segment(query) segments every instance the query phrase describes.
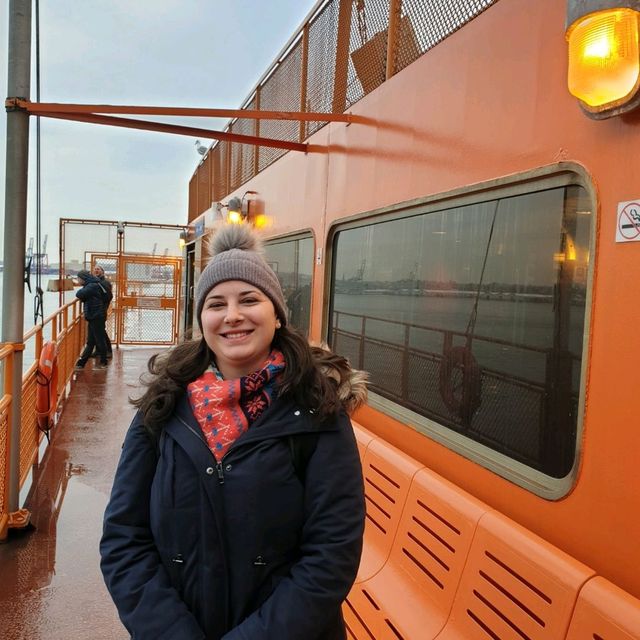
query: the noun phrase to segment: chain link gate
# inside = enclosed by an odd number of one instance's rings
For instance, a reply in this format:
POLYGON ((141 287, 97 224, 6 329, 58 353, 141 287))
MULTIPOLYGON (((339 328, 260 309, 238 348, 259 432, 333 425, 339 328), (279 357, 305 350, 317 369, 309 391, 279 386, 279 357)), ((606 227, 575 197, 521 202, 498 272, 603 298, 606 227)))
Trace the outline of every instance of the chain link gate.
POLYGON ((176 343, 179 331, 180 291, 182 260, 175 257, 107 254, 93 253, 91 257, 91 267, 100 264, 105 270, 106 276, 112 283, 114 296, 107 323, 107 331, 112 341, 118 344, 141 345, 170 345, 176 343))

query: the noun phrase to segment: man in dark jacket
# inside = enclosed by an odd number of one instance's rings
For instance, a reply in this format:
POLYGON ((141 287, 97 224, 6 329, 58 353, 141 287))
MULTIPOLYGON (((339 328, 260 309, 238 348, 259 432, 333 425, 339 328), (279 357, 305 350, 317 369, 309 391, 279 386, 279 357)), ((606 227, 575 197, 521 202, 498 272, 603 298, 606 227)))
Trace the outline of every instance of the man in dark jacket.
POLYGON ((87 343, 75 366, 77 370, 83 369, 95 346, 99 356, 99 363, 93 368, 102 369, 107 366, 104 318, 105 314, 105 305, 107 294, 106 289, 100 284, 99 280, 88 271, 82 269, 76 277, 82 286, 75 294, 83 303, 85 319, 88 323, 87 332, 87 343))
MULTIPOLYGON (((112 345, 106 327, 108 308, 113 299, 112 284, 105 276, 105 272, 101 265, 96 264, 93 269, 93 275, 99 280, 99 284, 106 290, 106 302, 104 310, 104 316, 105 331, 104 333, 106 349, 106 354, 108 359, 112 359, 112 345)), ((93 355, 97 357, 97 353, 94 348, 94 353, 93 355)))

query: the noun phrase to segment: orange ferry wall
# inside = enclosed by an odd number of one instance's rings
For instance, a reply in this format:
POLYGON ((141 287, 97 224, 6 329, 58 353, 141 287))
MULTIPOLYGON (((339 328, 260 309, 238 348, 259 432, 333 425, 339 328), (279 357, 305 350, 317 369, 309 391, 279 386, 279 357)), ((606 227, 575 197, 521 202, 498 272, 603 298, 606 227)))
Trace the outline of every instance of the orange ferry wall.
POLYGON ((316 266, 311 337, 323 338, 323 294, 330 273, 324 258, 324 239, 331 225, 346 217, 362 215, 374 209, 566 161, 581 164, 594 182, 598 216, 597 245, 590 258, 595 262, 588 350, 588 370, 580 472, 573 490, 560 501, 547 501, 513 484, 369 407, 357 414, 361 423, 447 478, 588 565, 634 595, 640 598, 640 436, 638 366, 640 358, 638 278, 640 274, 640 243, 615 243, 616 203, 640 197, 640 114, 596 122, 584 115, 566 88, 565 2, 557 0, 502 0, 353 106, 350 111, 378 120, 380 125, 328 124, 309 140, 316 147, 307 155, 291 152, 243 186, 238 195, 249 189, 257 191, 266 213, 275 217, 272 235, 312 229, 324 262, 316 266))

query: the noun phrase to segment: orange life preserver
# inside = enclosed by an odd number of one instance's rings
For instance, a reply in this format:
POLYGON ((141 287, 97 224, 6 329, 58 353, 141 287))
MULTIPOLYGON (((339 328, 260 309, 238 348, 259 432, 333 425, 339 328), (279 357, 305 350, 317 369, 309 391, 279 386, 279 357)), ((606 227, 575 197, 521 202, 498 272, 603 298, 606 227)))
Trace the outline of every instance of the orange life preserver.
POLYGON ((49 341, 45 343, 42 348, 39 360, 36 378, 37 385, 36 398, 36 412, 38 425, 41 430, 48 430, 51 425, 51 416, 56 409, 57 403, 58 370, 57 365, 57 343, 49 341))
POLYGON ((482 399, 481 392, 482 376, 480 368, 471 351, 469 346, 456 346, 445 352, 440 365, 439 388, 442 399, 447 408, 456 416, 468 424, 476 411, 479 407, 482 399))

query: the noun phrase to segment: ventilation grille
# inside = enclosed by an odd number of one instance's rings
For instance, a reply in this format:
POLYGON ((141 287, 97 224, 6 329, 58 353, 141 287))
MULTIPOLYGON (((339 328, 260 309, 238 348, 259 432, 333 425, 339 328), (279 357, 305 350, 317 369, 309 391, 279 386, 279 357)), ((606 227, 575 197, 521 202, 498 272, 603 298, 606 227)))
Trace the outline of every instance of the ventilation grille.
POLYGON ((396 638, 400 640, 407 640, 388 617, 382 612, 381 608, 374 598, 366 589, 359 588, 345 600, 345 622, 348 638, 356 640, 379 640, 374 625, 374 620, 380 622, 385 626, 384 638, 396 638))
POLYGON ((435 586, 439 590, 443 590, 448 586, 451 568, 461 541, 461 531, 444 516, 421 499, 417 499, 412 505, 410 521, 402 536, 401 549, 404 556, 409 565, 408 569, 412 576, 427 588, 435 586))
POLYGON ((478 638, 491 638, 495 640, 537 640, 544 637, 549 612, 553 603, 551 597, 535 584, 535 580, 516 571, 505 562, 486 550, 479 569, 466 613, 480 631, 478 638))
POLYGON ((365 497, 367 506, 366 513, 367 522, 379 535, 386 536, 392 533, 391 528, 395 513, 400 502, 401 485, 390 473, 386 472, 377 463, 368 463, 365 473, 365 497))

